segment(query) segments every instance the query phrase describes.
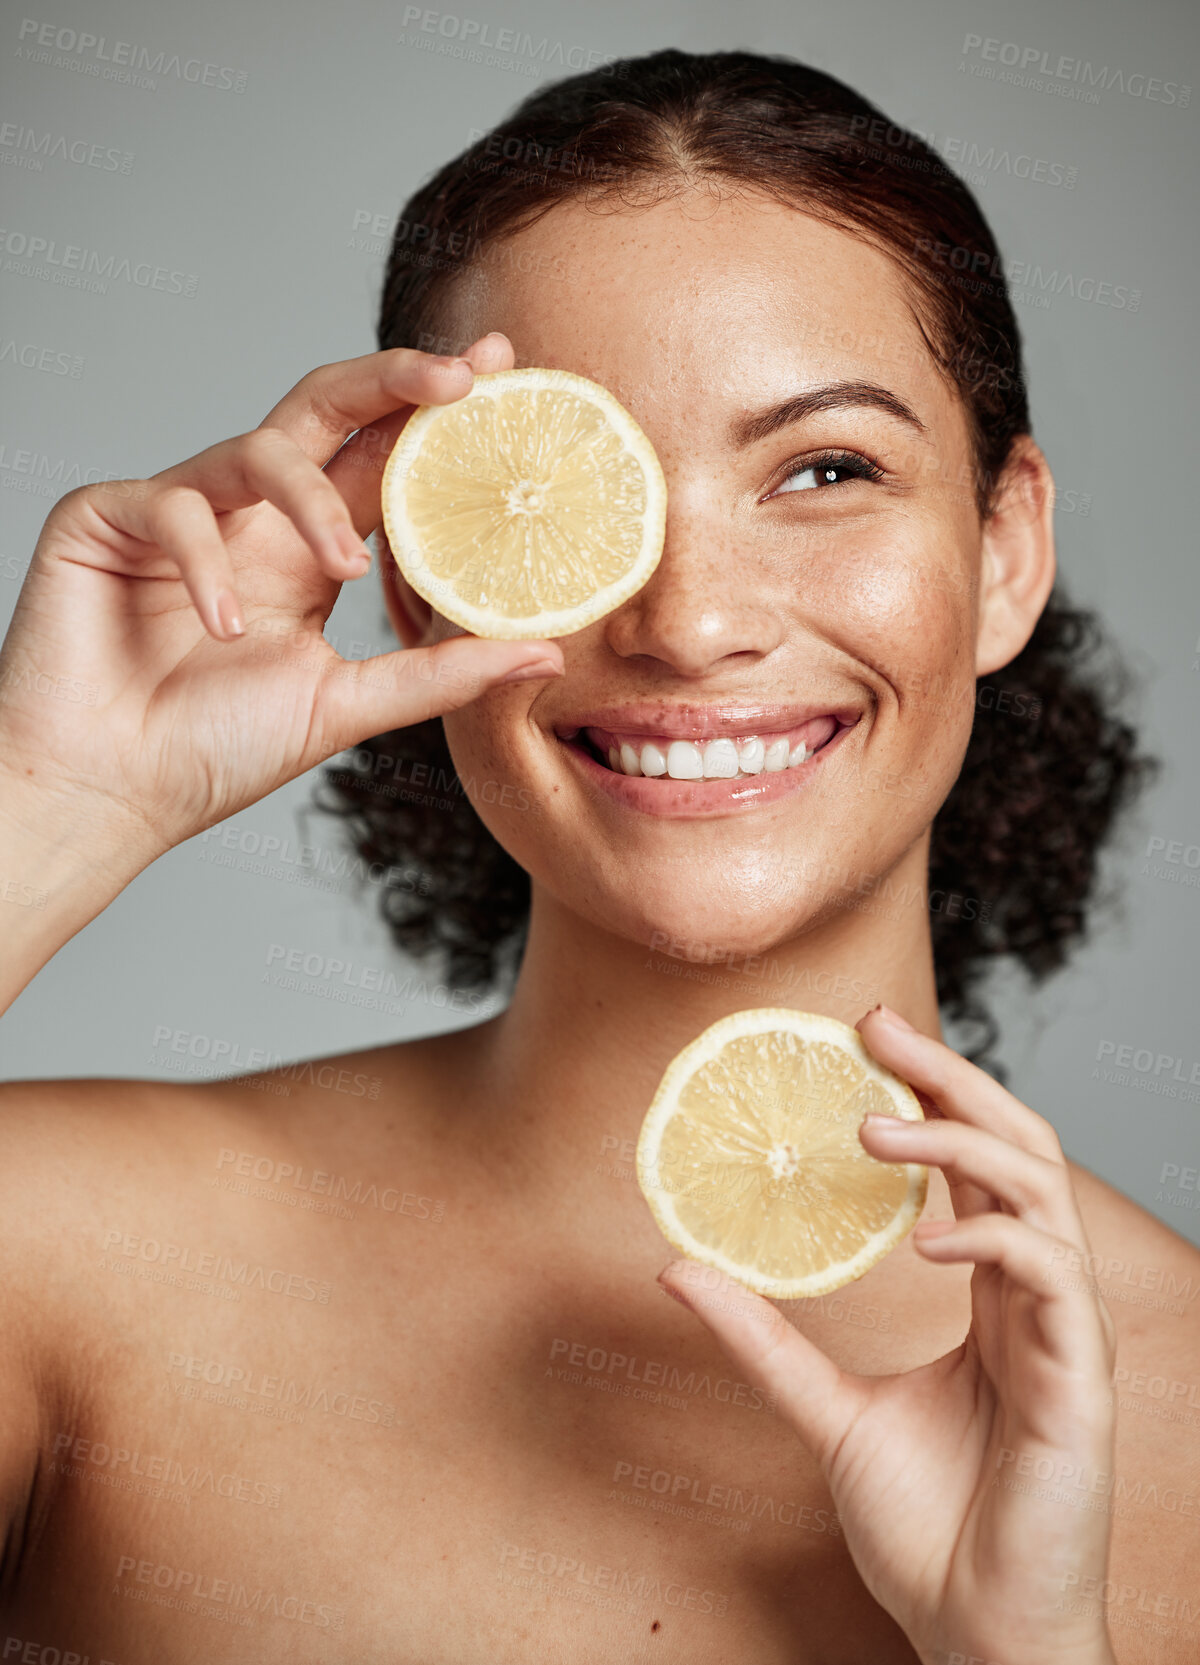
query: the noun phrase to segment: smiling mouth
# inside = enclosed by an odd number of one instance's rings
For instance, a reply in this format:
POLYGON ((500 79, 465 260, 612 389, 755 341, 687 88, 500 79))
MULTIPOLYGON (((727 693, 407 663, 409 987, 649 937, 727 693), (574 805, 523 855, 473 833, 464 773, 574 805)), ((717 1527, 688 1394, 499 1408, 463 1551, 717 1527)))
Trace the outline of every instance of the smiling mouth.
POLYGON ((592 726, 561 730, 558 739, 614 774, 668 781, 750 780, 759 776, 796 770, 828 746, 849 724, 828 713, 789 729, 724 735, 702 740, 691 740, 664 735, 619 732, 592 726))

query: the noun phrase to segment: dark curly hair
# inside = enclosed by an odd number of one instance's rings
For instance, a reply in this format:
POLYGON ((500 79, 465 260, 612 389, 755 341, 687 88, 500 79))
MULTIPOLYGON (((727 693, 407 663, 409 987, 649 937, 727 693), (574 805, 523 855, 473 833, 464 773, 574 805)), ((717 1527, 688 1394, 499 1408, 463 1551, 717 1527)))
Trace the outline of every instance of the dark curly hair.
MULTIPOLYGON (((378 315, 378 345, 454 353, 467 344, 446 337, 455 283, 477 261, 507 257, 506 237, 543 216, 568 194, 595 202, 630 202, 701 179, 754 188, 858 235, 888 253, 906 274, 925 346, 961 394, 974 466, 967 486, 986 519, 1015 437, 1031 431, 1019 336, 996 244, 972 194, 931 149, 840 81, 782 56, 665 50, 565 79, 527 97, 510 116, 436 173, 405 205, 394 235, 378 315)), ((977 683, 975 722, 960 774, 934 822, 928 873, 938 1000, 950 1020, 975 1032, 968 1055, 984 1063, 998 1031, 975 988, 991 960, 1010 954, 1037 980, 1057 969, 1083 930, 1100 848, 1116 818, 1158 764, 1136 752, 1135 731, 1112 712, 1127 686, 1092 615, 1072 608, 1056 588, 1025 648, 1008 666, 977 683)), ((511 984, 523 949, 529 909, 529 877, 492 837, 467 800, 437 720, 376 737, 324 773, 317 806, 345 818, 361 857, 404 872, 406 882, 385 887, 381 905, 398 944, 409 953, 438 960, 446 979, 466 988, 511 984)))

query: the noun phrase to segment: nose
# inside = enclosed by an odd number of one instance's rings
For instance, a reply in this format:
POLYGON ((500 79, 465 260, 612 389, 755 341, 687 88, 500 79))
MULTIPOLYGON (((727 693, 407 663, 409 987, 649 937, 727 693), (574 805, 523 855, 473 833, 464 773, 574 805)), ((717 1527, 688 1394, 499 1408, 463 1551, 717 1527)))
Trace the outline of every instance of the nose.
POLYGON ((664 549, 656 570, 640 591, 606 618, 606 643, 620 658, 655 660, 683 678, 700 679, 740 662, 743 667, 771 652, 783 639, 784 625, 778 598, 772 595, 768 575, 739 544, 732 527, 720 524, 712 499, 691 501, 674 491, 669 499, 664 549))

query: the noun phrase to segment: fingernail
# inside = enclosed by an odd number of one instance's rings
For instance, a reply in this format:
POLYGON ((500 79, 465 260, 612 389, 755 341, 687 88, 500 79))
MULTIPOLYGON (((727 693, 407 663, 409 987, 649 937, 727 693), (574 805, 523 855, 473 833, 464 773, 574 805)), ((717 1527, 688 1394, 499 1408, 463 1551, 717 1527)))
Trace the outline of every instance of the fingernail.
POLYGON ((914 1229, 914 1235, 919 1235, 922 1239, 942 1236, 954 1229, 957 1224, 957 1220, 921 1221, 914 1229))
POLYGON ((688 1307, 689 1303, 684 1295, 670 1283, 663 1280, 680 1262, 671 1262, 657 1276, 656 1280, 664 1291, 683 1306, 688 1307))
POLYGON ((344 560, 346 566, 356 577, 367 570, 371 561, 371 551, 351 526, 344 525, 337 528, 334 539, 337 548, 344 560))
POLYGON ((874 1009, 880 1019, 887 1024, 900 1030, 913 1031, 914 1026, 885 1004, 881 1003, 874 1009))
POLYGON ((237 599, 231 590, 225 588, 218 592, 215 601, 215 611, 222 630, 227 635, 240 636, 246 633, 237 599))
POLYGON ((544 659, 525 664, 511 671, 500 679, 500 683, 510 683, 539 678, 545 678, 561 674, 560 668, 557 663, 549 659, 544 659))
POLYGON ((863 1117, 862 1126, 870 1127, 874 1131, 887 1131, 892 1132, 921 1125, 914 1122, 909 1122, 903 1118, 879 1113, 869 1113, 863 1117))
POLYGON ((474 375, 474 368, 465 357, 439 356, 435 361, 438 366, 447 370, 464 369, 474 375))

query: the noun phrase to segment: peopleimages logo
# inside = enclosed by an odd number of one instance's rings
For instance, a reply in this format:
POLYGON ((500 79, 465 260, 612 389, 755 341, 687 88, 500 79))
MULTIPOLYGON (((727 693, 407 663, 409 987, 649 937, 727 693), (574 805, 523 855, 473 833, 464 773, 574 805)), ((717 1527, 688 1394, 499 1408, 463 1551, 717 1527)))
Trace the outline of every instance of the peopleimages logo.
POLYGON ((1060 54, 1056 56, 1047 50, 967 33, 960 53, 964 62, 975 57, 983 64, 1001 66, 991 72, 994 79, 1035 84, 1043 77, 1057 93, 1079 88, 1071 95, 1098 103, 1097 91, 1115 90, 1132 97, 1185 108, 1190 100, 1191 87, 1141 72, 1132 72, 1060 54))
POLYGON ((1143 1047, 1103 1039, 1098 1042, 1095 1066, 1091 1073, 1091 1079, 1186 1102, 1200 1103, 1200 1061, 1143 1047))
POLYGON ((669 1580, 665 1584, 658 1573, 649 1576, 630 1569, 594 1563, 552 1550, 502 1541, 499 1556, 502 1569, 535 1574, 543 1581, 558 1580, 587 1586, 641 1603, 650 1599, 659 1604, 719 1615, 725 1614, 729 1604, 729 1594, 669 1580))
POLYGON ((445 1210, 445 1201, 386 1186, 381 1189, 372 1182, 365 1185, 362 1180, 261 1155, 222 1147, 218 1153, 216 1168, 219 1175, 228 1169, 241 1178, 257 1180, 271 1186, 343 1201, 353 1208, 369 1207, 422 1219, 441 1220, 445 1210))
POLYGON ((161 1025, 154 1029, 152 1057, 169 1041, 169 1052, 205 1066, 200 1072, 210 1074, 229 1071, 258 1072, 270 1071, 281 1078, 281 1083, 300 1082, 358 1097, 378 1099, 383 1083, 382 1078, 348 1070, 315 1060, 286 1063, 282 1055, 257 1047, 245 1049, 237 1042, 161 1025))
POLYGON ((840 1536, 841 1524, 834 1510, 774 1498, 756 1491, 749 1495, 732 1485, 705 1482, 688 1474, 677 1474, 617 1460, 611 1482, 628 1481, 631 1487, 669 1498, 680 1506, 677 1512, 687 1515, 692 1509, 721 1511, 741 1518, 748 1527, 753 1519, 765 1517, 782 1525, 840 1536))
MULTIPOLYGON (((692 1368, 685 1373, 680 1367, 661 1361, 645 1359, 566 1338, 552 1338, 549 1361, 562 1359, 581 1374, 585 1368, 595 1378, 625 1378, 613 1384, 624 1389, 627 1384, 666 1389, 680 1396, 699 1397, 756 1411, 764 1409, 774 1413, 778 1396, 765 1394, 761 1389, 724 1377, 713 1378, 692 1368)), ((548 1365, 544 1374, 552 1374, 548 1365)))
POLYGON ((51 1472, 71 1473, 69 1465, 77 1465, 76 1474, 109 1473, 128 1483, 132 1478, 179 1489, 190 1496, 203 1494, 275 1508, 279 1506, 282 1490, 280 1484, 251 1479, 233 1472, 219 1473, 210 1467, 194 1462, 188 1467, 180 1458, 153 1454, 83 1438, 70 1432, 56 1434, 53 1449, 55 1461, 51 1472))
POLYGON ((247 84, 247 72, 193 58, 183 58, 179 54, 155 51, 137 44, 26 18, 19 25, 17 54, 32 62, 50 63, 56 67, 74 67, 67 58, 52 58, 50 53, 73 54, 87 72, 109 79, 130 79, 134 77, 119 71, 137 72, 137 76, 167 77, 220 90, 243 93, 247 84))
POLYGON ((120 1581, 127 1578, 182 1600, 168 1600, 161 1605, 177 1605, 190 1612, 200 1600, 225 1605, 241 1615, 256 1613, 336 1629, 343 1628, 345 1614, 343 1608, 259 1587, 253 1590, 234 1578, 213 1578, 203 1573, 122 1554, 116 1566, 114 1577, 122 1595, 141 1595, 131 1586, 120 1587, 120 1581))
POLYGON ((15 275, 36 276, 50 275, 56 284, 107 294, 109 282, 115 280, 131 283, 136 287, 195 298, 199 282, 198 275, 130 259, 68 243, 60 246, 57 240, 15 229, 0 228, 0 249, 7 258, 2 269, 15 275))
POLYGON ((268 947, 263 981, 287 991, 317 994, 340 1002, 375 1007, 381 998, 398 1002, 418 1000, 436 1007, 480 1013, 488 1011, 488 1003, 479 991, 452 989, 408 973, 401 981, 387 968, 357 966, 341 958, 274 943, 268 947))
POLYGON ((492 62, 481 55, 489 52, 502 60, 531 59, 540 64, 576 70, 589 70, 614 61, 611 56, 593 49, 552 40, 548 36, 537 39, 531 34, 511 27, 495 27, 489 22, 408 4, 403 12, 402 27, 407 30, 412 26, 414 38, 422 34, 455 43, 473 61, 492 62))
MULTIPOLYGON (((6 442, 0 440, 0 472, 21 476, 20 489, 28 489, 41 496, 56 497, 83 486, 115 482, 119 477, 92 467, 83 467, 77 462, 21 447, 10 449, 6 442)), ((0 361, 13 355, 0 351, 0 361)), ((12 484, 6 482, 5 489, 13 489, 12 484)))
POLYGON ((117 1665, 105 1657, 79 1653, 69 1649, 65 1651, 51 1645, 10 1635, 5 1639, 0 1659, 17 1661, 17 1665, 117 1665))
POLYGON ((170 1282, 180 1274, 190 1274, 199 1279, 213 1278, 240 1288, 252 1288, 328 1305, 332 1287, 327 1281, 243 1260, 226 1253, 194 1250, 176 1243, 124 1233, 118 1229, 108 1229, 104 1235, 103 1246, 105 1257, 149 1264, 168 1272, 170 1282))
MULTIPOLYGON (((85 362, 83 356, 29 343, 19 343, 13 338, 0 339, 0 364, 7 362, 53 375, 77 379, 82 375, 85 362)), ((20 452, 27 457, 38 453, 20 452)))
MULTIPOLYGON (((303 1383, 293 1378, 201 1356, 172 1352, 168 1359, 167 1374, 179 1374, 184 1380, 178 1385, 199 1384, 206 1389, 204 1399, 230 1397, 242 1407, 255 1400, 254 1411, 277 1408, 299 1414, 310 1410, 391 1428, 397 1422, 395 1405, 348 1387, 344 1381, 328 1385, 320 1381, 303 1383)), ((303 1420, 302 1413, 294 1419, 303 1420)))
POLYGON ((55 159, 81 166, 128 175, 132 170, 134 159, 133 153, 80 138, 69 138, 64 134, 41 131, 8 121, 0 125, 0 160, 9 165, 18 165, 42 172, 45 160, 55 159))
POLYGON ((975 293, 999 293, 1006 284, 1015 300, 1027 298, 1047 307, 1055 296, 1066 295, 1070 298, 1135 313, 1139 310, 1142 293, 1140 289, 1054 268, 1046 271, 1040 264, 930 239, 918 237, 913 244, 913 253, 925 256, 931 264, 949 269, 956 275, 946 280, 975 293))

